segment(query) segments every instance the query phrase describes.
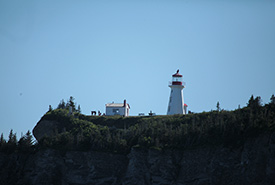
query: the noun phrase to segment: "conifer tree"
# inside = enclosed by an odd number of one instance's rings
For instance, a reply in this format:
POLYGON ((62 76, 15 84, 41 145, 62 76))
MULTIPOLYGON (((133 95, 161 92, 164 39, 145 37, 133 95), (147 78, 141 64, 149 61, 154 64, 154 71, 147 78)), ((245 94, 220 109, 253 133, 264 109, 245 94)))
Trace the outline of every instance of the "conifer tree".
POLYGON ((254 100, 254 98, 253 94, 249 100, 248 104, 248 108, 249 107, 253 109, 260 107, 262 103, 261 101, 261 97, 259 96, 257 96, 254 100))
POLYGON ((254 96, 252 94, 248 102, 248 107, 252 107, 253 105, 254 100, 254 96))
POLYGON ((52 111, 53 110, 51 105, 49 105, 49 109, 48 112, 52 111))
POLYGON ((6 142, 6 140, 5 140, 2 132, 0 139, 0 146, 3 146, 6 142))
POLYGON ((218 100, 216 107, 217 107, 217 111, 220 111, 220 104, 218 100))
POLYGON ((12 128, 9 134, 9 138, 8 143, 11 144, 15 144, 16 146, 17 142, 17 139, 16 134, 13 133, 13 129, 12 128))
POLYGON ((19 151, 23 152, 27 152, 31 151, 32 148, 31 148, 33 144, 33 139, 30 131, 28 130, 26 134, 22 137, 20 139, 18 143, 18 147, 19 151))
POLYGON ((74 100, 75 100, 71 95, 70 98, 67 104, 68 104, 68 106, 72 107, 72 108, 73 113, 76 109, 75 103, 74 100))
POLYGON ((275 104, 275 97, 273 93, 270 99, 270 104, 275 104))
POLYGON ((79 104, 78 107, 76 111, 77 113, 81 113, 81 109, 79 104))
POLYGON ((28 130, 24 137, 26 142, 27 147, 28 146, 32 146, 33 144, 33 137, 30 131, 28 130))
POLYGON ((57 109, 65 109, 66 107, 66 105, 64 99, 62 99, 59 104, 58 103, 57 109))

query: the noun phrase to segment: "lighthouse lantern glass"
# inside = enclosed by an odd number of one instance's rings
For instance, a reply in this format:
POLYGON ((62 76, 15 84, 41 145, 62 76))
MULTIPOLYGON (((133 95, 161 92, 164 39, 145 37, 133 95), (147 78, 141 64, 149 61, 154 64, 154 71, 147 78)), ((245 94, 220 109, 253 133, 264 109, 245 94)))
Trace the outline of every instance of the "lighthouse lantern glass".
POLYGON ((182 77, 172 77, 172 81, 175 82, 182 82, 182 77))

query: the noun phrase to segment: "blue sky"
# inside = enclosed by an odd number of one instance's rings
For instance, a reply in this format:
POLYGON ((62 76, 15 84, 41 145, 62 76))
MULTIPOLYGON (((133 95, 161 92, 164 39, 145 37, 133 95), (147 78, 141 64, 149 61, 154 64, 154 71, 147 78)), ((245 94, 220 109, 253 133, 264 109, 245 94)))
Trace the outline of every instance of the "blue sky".
POLYGON ((166 114, 170 90, 167 84, 178 68, 183 75, 187 87, 183 90, 185 102, 189 105, 188 109, 194 112, 209 111, 215 107, 218 100, 222 109, 231 110, 245 106, 251 94, 262 97, 263 103, 267 103, 275 90, 275 1, 262 0, 246 1, 186 1, 182 0, 168 1, 52 1, 14 1, 0 0, 0 84, 1 88, 0 105, 0 131, 7 138, 10 129, 14 129, 18 137, 32 129, 48 109, 49 104, 55 108, 61 99, 67 100, 71 96, 75 97, 76 102, 81 105, 83 114, 90 114, 90 110, 99 110, 105 113, 105 104, 114 101, 120 103, 126 98, 131 107, 129 115, 137 115, 142 112, 147 114, 151 110, 159 115, 166 114))

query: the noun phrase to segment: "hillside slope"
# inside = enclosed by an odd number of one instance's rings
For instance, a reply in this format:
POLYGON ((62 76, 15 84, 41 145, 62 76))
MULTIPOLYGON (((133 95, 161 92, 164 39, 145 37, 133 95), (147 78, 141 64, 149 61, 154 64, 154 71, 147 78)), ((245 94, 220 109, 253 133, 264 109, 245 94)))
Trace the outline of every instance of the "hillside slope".
POLYGON ((0 184, 58 184, 67 185, 106 184, 179 184, 197 185, 208 184, 234 184, 238 185, 249 184, 275 184, 275 102, 262 106, 252 98, 247 107, 231 111, 215 111, 184 115, 141 117, 107 117, 87 116, 77 113, 70 115, 67 109, 58 109, 47 112, 36 125, 32 132, 39 142, 34 146, 26 146, 19 142, 18 146, 9 142, 0 147, 0 184))
POLYGON ((201 146, 224 146, 233 148, 238 147, 244 143, 246 139, 256 137, 262 134, 271 133, 275 131, 275 104, 268 104, 264 106, 257 105, 253 105, 232 111, 215 111, 184 115, 136 117, 127 117, 87 116, 80 114, 68 115, 68 110, 64 109, 56 109, 45 114, 33 129, 33 133, 41 146, 53 148, 62 148, 65 150, 92 150, 125 153, 129 153, 133 146, 138 146, 147 148, 170 149, 178 149, 183 150, 194 147, 201 146))
POLYGON ((232 149, 220 146, 215 146, 199 147, 182 151, 180 150, 164 150, 148 149, 133 147, 128 155, 124 154, 114 154, 105 152, 87 151, 70 151, 62 152, 52 149, 44 149, 32 154, 8 154, 0 153, 0 184, 57 184, 71 185, 102 184, 183 184, 194 185, 211 184, 215 185, 230 184, 234 185, 253 184, 275 184, 275 134, 273 133, 246 140, 242 146, 232 149))

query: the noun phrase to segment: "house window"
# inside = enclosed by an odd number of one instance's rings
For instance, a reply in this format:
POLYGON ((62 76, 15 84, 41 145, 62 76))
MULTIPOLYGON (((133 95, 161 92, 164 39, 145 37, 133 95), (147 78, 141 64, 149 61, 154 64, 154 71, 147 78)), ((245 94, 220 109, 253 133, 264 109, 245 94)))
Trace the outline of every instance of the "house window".
POLYGON ((120 114, 119 113, 119 109, 113 109, 113 113, 116 115, 120 114))

